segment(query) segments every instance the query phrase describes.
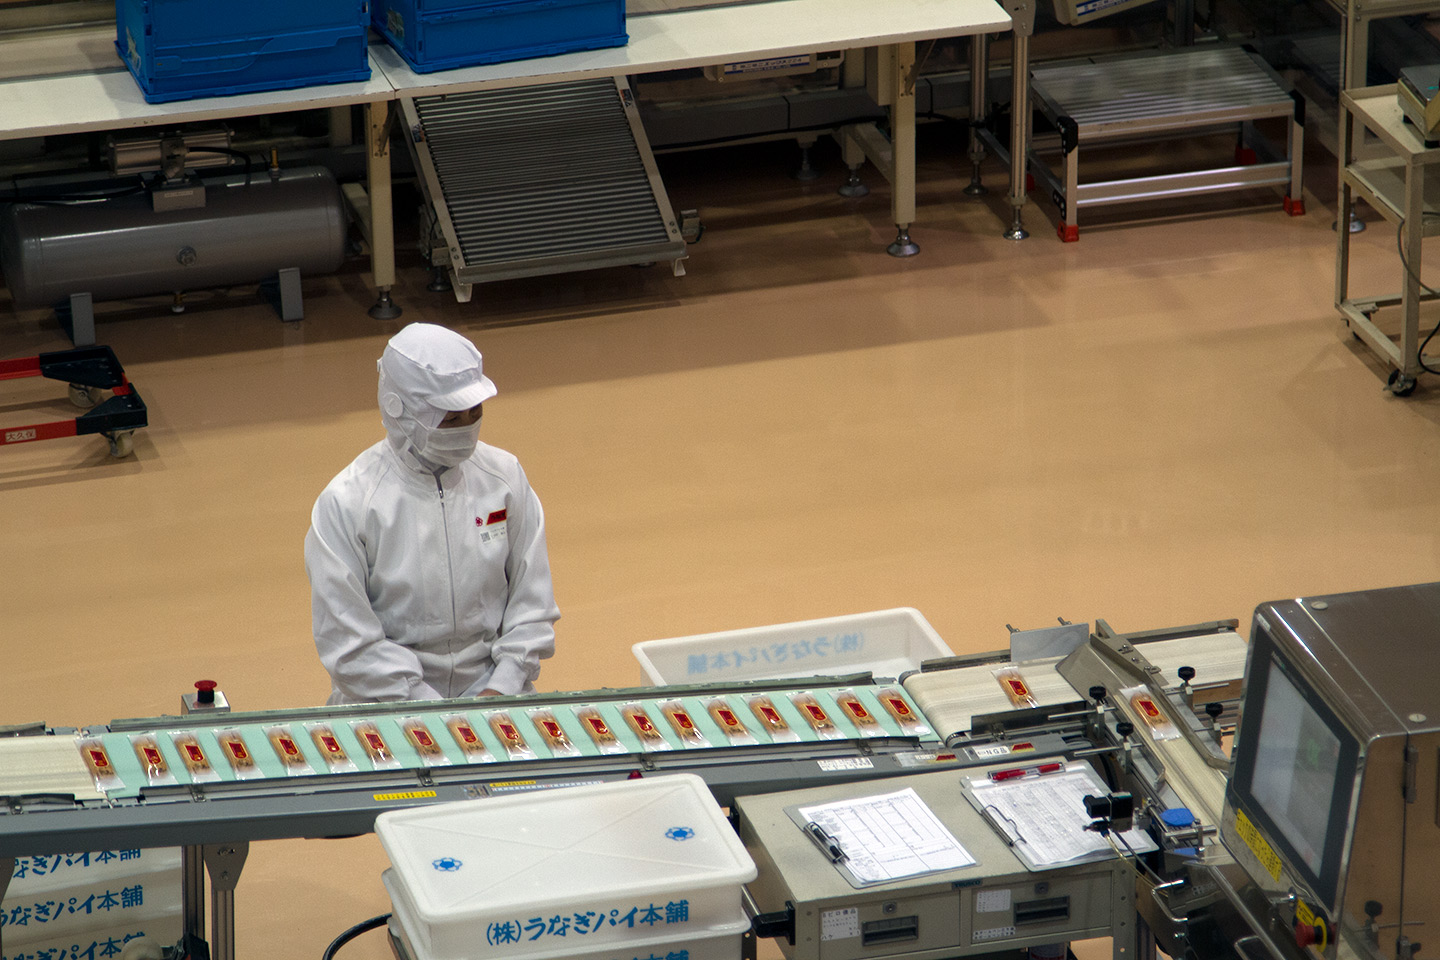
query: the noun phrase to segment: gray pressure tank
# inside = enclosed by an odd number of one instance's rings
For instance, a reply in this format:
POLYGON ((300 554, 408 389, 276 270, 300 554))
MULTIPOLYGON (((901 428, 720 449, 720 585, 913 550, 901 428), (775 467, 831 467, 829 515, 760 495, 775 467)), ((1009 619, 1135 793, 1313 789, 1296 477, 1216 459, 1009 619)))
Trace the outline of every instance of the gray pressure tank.
POLYGON ((206 178, 206 201, 203 207, 156 212, 147 193, 82 204, 9 204, 0 213, 0 267, 17 308, 57 306, 74 294, 88 293, 98 301, 263 281, 285 268, 298 268, 302 276, 335 272, 345 258, 347 223, 340 189, 331 171, 321 167, 303 167, 272 176, 264 169, 249 177, 243 174, 206 178))

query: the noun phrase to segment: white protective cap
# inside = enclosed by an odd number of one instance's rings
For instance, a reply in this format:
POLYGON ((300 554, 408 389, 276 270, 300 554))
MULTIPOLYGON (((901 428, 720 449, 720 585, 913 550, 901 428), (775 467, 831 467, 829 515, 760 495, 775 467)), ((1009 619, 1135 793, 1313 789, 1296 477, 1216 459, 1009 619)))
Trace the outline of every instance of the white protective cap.
POLYGON ((416 453, 423 456, 427 439, 448 412, 467 410, 495 396, 498 388, 483 373, 482 354, 467 338, 442 326, 424 323, 411 323, 390 339, 378 363, 379 377, 378 398, 384 424, 393 443, 400 447, 410 444, 416 453))

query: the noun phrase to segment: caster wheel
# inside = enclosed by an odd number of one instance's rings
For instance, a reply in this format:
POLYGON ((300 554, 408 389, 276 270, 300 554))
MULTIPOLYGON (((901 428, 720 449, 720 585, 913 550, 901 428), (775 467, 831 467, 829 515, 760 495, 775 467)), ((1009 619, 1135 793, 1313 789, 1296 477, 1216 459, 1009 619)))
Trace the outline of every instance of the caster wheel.
POLYGON ((68 387, 68 393, 70 402, 77 407, 87 409, 96 406, 102 398, 102 392, 100 388, 72 383, 68 387))
POLYGON ((1401 397, 1408 397, 1413 393, 1417 385, 1416 379, 1405 377, 1397 370, 1391 372, 1387 380, 1387 387, 1394 396, 1401 397))
POLYGON ((126 431, 107 436, 109 440, 110 455, 115 458, 123 458, 130 455, 133 451, 133 432, 126 431))

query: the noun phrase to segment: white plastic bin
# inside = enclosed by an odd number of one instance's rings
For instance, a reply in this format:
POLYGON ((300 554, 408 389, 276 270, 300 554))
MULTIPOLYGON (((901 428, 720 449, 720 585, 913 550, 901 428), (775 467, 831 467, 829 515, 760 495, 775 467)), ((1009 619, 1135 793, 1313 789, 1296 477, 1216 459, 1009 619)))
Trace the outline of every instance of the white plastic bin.
POLYGON ((675 775, 523 793, 384 813, 376 819, 376 832, 393 866, 382 875, 401 931, 419 960, 536 960, 540 958, 585 957, 597 960, 642 960, 687 950, 716 958, 750 925, 741 904, 741 886, 756 877, 755 866, 702 780, 692 774, 675 775))
POLYGON ((851 615, 636 643, 631 647, 648 683, 658 686, 870 672, 877 677, 894 678, 919 667, 922 661, 953 656, 952 652, 917 609, 905 607, 851 615))
POLYGON ((93 940, 103 956, 118 956, 112 946, 143 933, 163 941, 178 940, 182 924, 181 856, 179 848, 151 848, 21 857, 17 858, 0 911, 6 960, 63 955, 50 948, 56 945, 85 947, 93 940))

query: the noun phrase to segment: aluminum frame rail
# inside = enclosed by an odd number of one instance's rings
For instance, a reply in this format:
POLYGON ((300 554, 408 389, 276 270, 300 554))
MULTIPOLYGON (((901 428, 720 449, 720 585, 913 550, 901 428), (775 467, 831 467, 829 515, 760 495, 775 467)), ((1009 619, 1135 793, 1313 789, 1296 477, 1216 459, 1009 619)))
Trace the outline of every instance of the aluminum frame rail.
POLYGON ((476 283, 613 266, 672 261, 676 275, 682 275, 686 246, 642 127, 631 90, 623 78, 608 78, 444 95, 399 98, 423 190, 445 248, 432 251, 432 264, 446 266, 458 301, 467 302, 476 283))

